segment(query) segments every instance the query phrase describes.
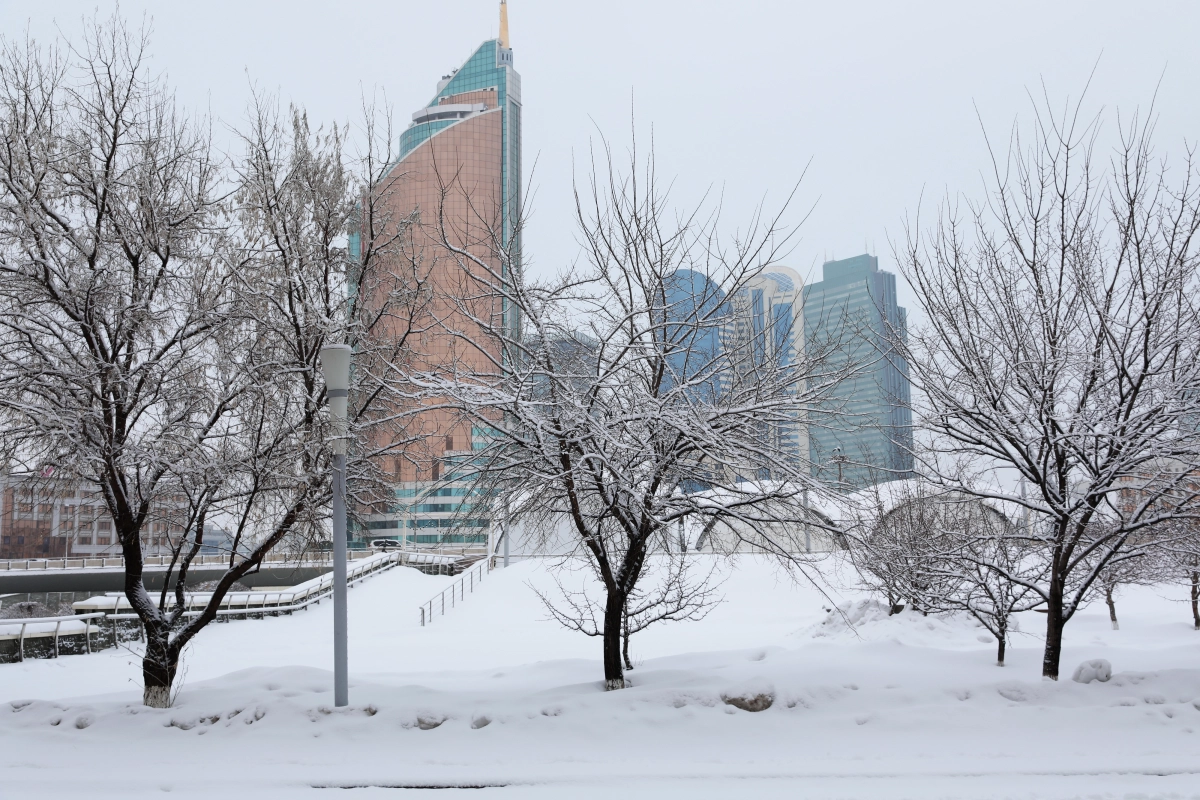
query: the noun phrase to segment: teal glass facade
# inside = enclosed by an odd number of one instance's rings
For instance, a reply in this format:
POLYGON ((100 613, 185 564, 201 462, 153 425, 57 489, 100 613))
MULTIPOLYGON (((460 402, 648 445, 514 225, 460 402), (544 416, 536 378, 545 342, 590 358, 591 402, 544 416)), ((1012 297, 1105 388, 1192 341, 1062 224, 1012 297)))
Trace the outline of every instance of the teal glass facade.
POLYGON ((809 417, 809 449, 814 475, 850 488, 909 477, 913 468, 911 395, 907 363, 894 345, 897 336, 902 340, 907 334, 906 310, 898 306, 895 274, 879 270, 877 256, 863 255, 823 264, 823 280, 804 287, 805 340, 811 355, 830 354, 826 362, 831 373, 853 364, 859 368, 856 376, 840 384, 833 398, 822 404, 809 417))
POLYGON ((399 149, 401 160, 419 146, 441 131, 459 120, 437 120, 430 122, 415 124, 401 133, 399 149))
MULTIPOLYGON (((512 232, 512 226, 520 210, 521 178, 521 77, 514 68, 511 49, 500 48, 496 40, 489 40, 482 43, 437 93, 426 107, 431 108, 440 104, 443 99, 468 92, 494 90, 502 117, 502 152, 501 175, 503 217, 506 239, 512 232)), ((414 124, 401 134, 399 146, 399 159, 403 159, 419 146, 460 120, 436 120, 414 124)))

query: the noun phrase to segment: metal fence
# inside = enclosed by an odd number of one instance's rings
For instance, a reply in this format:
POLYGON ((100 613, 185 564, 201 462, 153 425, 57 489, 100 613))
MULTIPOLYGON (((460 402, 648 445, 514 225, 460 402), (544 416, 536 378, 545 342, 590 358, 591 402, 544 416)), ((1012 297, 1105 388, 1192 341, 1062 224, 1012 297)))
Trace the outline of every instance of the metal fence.
MULTIPOLYGON (((326 573, 301 584, 280 590, 231 591, 226 594, 217 612, 218 616, 263 614, 298 610, 318 601, 332 592, 333 573, 326 573)), ((135 619, 131 604, 123 593, 112 592, 74 603, 73 608, 78 612, 105 611, 110 619, 135 619)), ((347 574, 348 582, 353 584, 371 575, 404 563, 404 552, 375 553, 349 566, 347 574)), ((212 592, 187 592, 185 596, 185 616, 198 616, 212 599, 212 592)))
MULTIPOLYGON (((27 641, 53 639, 53 648, 46 655, 58 657, 60 637, 83 635, 85 653, 93 652, 95 635, 100 633, 100 646, 114 646, 123 640, 142 639, 144 632, 126 597, 121 593, 108 593, 72 603, 76 614, 53 617, 0 619, 0 642, 16 641, 16 660, 25 660, 27 641)), ((328 573, 286 590, 231 592, 225 596, 216 615, 224 619, 285 614, 307 608, 331 595, 333 576, 328 573)), ((406 562, 410 554, 397 552, 371 554, 350 566, 347 577, 350 586, 373 575, 406 562)), ((185 594, 185 618, 201 614, 212 597, 212 592, 195 592, 185 594)), ((427 558, 423 557, 416 560, 423 563, 427 558)))
POLYGON ((484 576, 491 572, 493 558, 485 557, 463 572, 460 578, 448 587, 425 603, 421 605, 419 609, 421 626, 431 624, 434 618, 439 615, 444 616, 450 610, 456 607, 458 601, 465 600, 466 594, 473 593, 475 586, 483 580, 484 576))
POLYGON ((37 618, 0 619, 0 641, 16 640, 18 644, 18 661, 23 661, 25 656, 25 643, 27 639, 40 639, 53 637, 53 657, 58 658, 60 637, 64 635, 84 635, 86 652, 92 653, 92 635, 98 631, 97 625, 92 625, 92 620, 101 620, 106 616, 102 611, 84 614, 37 618))
MULTIPOLYGON (((83 637, 83 651, 93 653, 95 638, 99 633, 101 648, 144 636, 142 628, 124 593, 110 592, 73 603, 75 614, 55 617, 0 619, 0 642, 15 641, 17 661, 25 660, 27 641, 53 639, 52 650, 43 644, 38 647, 53 657, 59 656, 59 637, 83 637)), ((223 619, 276 616, 307 608, 332 595, 333 573, 328 573, 284 590, 229 592, 224 598, 216 615, 223 619)), ((364 551, 348 568, 348 583, 352 585, 380 572, 399 566, 453 568, 464 556, 437 552, 392 550, 383 552, 364 551)), ((491 557, 472 564, 453 584, 420 608, 422 626, 460 603, 491 570, 491 557)), ((185 595, 185 618, 201 614, 212 597, 212 592, 190 592, 185 595)))
MULTIPOLYGON (((68 557, 64 558, 0 560, 0 571, 38 571, 113 568, 124 568, 124 557, 68 557)), ((331 553, 316 552, 299 556, 288 554, 267 554, 261 564, 268 565, 293 564, 298 566, 309 564, 327 564, 333 562, 331 553)), ((229 562, 228 554, 197 555, 190 566, 222 565, 229 562)), ((143 557, 144 567, 169 567, 172 563, 172 555, 152 555, 143 557)), ((350 550, 348 554, 350 562, 367 558, 377 552, 372 550, 350 550)))

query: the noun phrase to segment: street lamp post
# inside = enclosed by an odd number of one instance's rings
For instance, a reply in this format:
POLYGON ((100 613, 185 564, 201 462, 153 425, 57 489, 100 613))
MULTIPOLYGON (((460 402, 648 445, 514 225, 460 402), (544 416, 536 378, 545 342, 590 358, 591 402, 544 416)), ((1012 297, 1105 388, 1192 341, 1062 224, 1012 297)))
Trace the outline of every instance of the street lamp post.
POLYGON ((811 542, 809 526, 809 495, 807 485, 802 489, 802 499, 804 518, 804 527, 805 549, 805 553, 811 553, 811 542))
POLYGON ((841 447, 835 447, 832 451, 832 460, 837 464, 838 474, 838 484, 840 489, 843 479, 843 464, 845 460, 841 447))
POLYGON ((341 707, 348 705, 347 585, 347 545, 345 496, 346 448, 346 427, 351 349, 348 345, 333 344, 323 347, 320 354, 326 385, 327 398, 334 429, 333 495, 332 502, 334 633, 334 706, 341 707))
POLYGON ((508 569, 510 562, 510 539, 511 527, 508 518, 508 505, 507 500, 503 503, 502 529, 503 551, 503 567, 508 569))

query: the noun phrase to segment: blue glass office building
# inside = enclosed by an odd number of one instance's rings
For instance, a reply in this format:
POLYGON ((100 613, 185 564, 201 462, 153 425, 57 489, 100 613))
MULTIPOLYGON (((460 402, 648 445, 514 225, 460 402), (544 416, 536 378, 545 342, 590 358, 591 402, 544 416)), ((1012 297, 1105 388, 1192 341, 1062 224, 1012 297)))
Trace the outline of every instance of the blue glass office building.
POLYGON ((879 269, 877 256, 864 255, 824 263, 821 280, 804 288, 804 331, 810 355, 829 352, 828 367, 832 372, 853 364, 858 370, 855 376, 839 385, 830 401, 821 404, 808 418, 809 450, 814 475, 850 488, 909 477, 913 468, 912 446, 913 441, 908 364, 893 345, 907 335, 906 309, 897 306, 896 275, 879 269))

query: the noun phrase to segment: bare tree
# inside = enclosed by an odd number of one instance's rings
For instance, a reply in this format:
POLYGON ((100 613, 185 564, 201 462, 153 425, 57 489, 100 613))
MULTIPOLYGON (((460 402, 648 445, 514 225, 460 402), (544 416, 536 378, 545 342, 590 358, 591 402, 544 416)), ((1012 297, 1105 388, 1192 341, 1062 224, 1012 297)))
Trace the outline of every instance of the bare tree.
POLYGON ((1190 526, 1185 538, 1181 537, 1183 544, 1171 549, 1167 555, 1169 563, 1173 568, 1169 574, 1173 574, 1189 586, 1189 597, 1194 629, 1200 632, 1200 543, 1195 526, 1190 526))
MULTIPOLYGON (((1194 519, 1178 519, 1158 526, 1148 534, 1151 538, 1151 546, 1134 576, 1138 583, 1159 583, 1165 581, 1182 584, 1188 587, 1189 602, 1194 630, 1200 631, 1200 525, 1194 519)), ((1115 608, 1110 611, 1115 625, 1115 608)))
POLYGON ((1044 602, 1030 587, 1045 567, 1039 540, 990 502, 959 490, 950 490, 921 479, 873 487, 862 494, 871 498, 848 533, 850 559, 863 585, 888 599, 891 615, 904 610, 906 599, 921 613, 959 612, 969 614, 997 639, 997 664, 1003 667, 1014 614, 1036 608, 1044 602))
POLYGON ((1189 588, 1189 597, 1194 629, 1200 631, 1200 548, 1193 544, 1190 548, 1177 550, 1171 555, 1176 575, 1181 577, 1189 588))
POLYGON ((172 544, 179 571, 172 603, 164 591, 158 602, 158 618, 147 622, 147 661, 157 660, 169 690, 183 647, 214 617, 229 588, 258 569, 266 555, 282 546, 297 558, 328 547, 327 508, 332 496, 329 477, 334 431, 324 411, 326 400, 318 357, 327 343, 349 342, 356 350, 356 369, 353 375, 348 478, 359 507, 371 507, 384 496, 381 463, 401 442, 391 407, 411 333, 426 297, 407 235, 411 219, 393 219, 382 199, 389 191, 390 127, 377 131, 377 114, 366 108, 365 152, 354 160, 345 152, 345 132, 336 129, 312 131, 302 110, 291 108, 285 117, 269 99, 255 96, 243 142, 246 152, 236 166, 234 247, 225 280, 234 298, 245 395, 233 412, 222 455, 205 470, 176 470, 203 518, 218 518, 230 525, 232 535, 227 572, 217 580, 206 608, 188 621, 183 607, 188 566, 203 544, 204 522, 172 544), (349 299, 370 296, 376 302, 353 305, 349 299))
MULTIPOLYGON (((0 73, 2 146, 0 156, 0 253, 3 353, 0 359, 5 435, 27 463, 52 466, 98 485, 127 563, 125 591, 139 616, 151 621, 144 672, 147 704, 162 705, 169 700, 158 611, 142 584, 142 534, 156 505, 181 491, 177 477, 226 452, 230 418, 248 389, 242 370, 233 298, 222 278, 227 255, 226 186, 204 122, 182 115, 164 87, 145 76, 146 37, 115 23, 91 26, 82 48, 70 52, 6 43, 0 73)), ((187 521, 192 531, 203 525, 208 501, 203 487, 187 521)))
MULTIPOLYGON (((1006 156, 994 152, 988 201, 966 204, 966 214, 947 201, 936 226, 925 236, 913 225, 899 260, 929 322, 910 336, 906 349, 922 402, 918 412, 936 454, 967 454, 980 469, 1009 468, 1033 490, 1027 495, 962 483, 961 490, 1028 510, 1045 560, 1044 579, 1027 582, 1047 608, 1043 676, 1057 680, 1064 629, 1104 571, 1143 553, 1139 532, 1170 518, 1192 514, 1197 494, 1188 477, 1200 462, 1200 432, 1195 424, 1200 385, 1196 234, 1200 221, 1195 170, 1189 150, 1181 168, 1170 171, 1152 150, 1153 122, 1117 119, 1121 137, 1106 168, 1095 157, 1101 119, 1083 119, 1079 104, 1056 115, 1048 106, 1035 112, 1030 141, 1015 131, 1006 156), (1132 483, 1140 487, 1135 503, 1118 502, 1119 491, 1132 483)), ((993 562, 988 566, 1018 582, 1026 579, 993 562)), ((938 475, 936 458, 926 468, 938 475)))
MULTIPOLYGON (((0 340, 0 405, 6 449, 24 461, 96 485, 115 528, 125 563, 125 593, 147 634, 143 670, 145 704, 167 706, 183 648, 215 617, 228 589, 258 568, 267 553, 289 537, 322 538, 332 440, 316 358, 327 341, 359 341, 371 323, 347 305, 347 296, 380 271, 406 262, 393 244, 404 221, 364 220, 361 199, 373 176, 348 172, 339 132, 311 133, 301 113, 284 124, 256 102, 245 157, 236 170, 214 154, 206 122, 181 113, 164 83, 147 77, 147 32, 132 32, 116 17, 109 24, 93 23, 82 47, 68 52, 6 43, 0 70, 0 340), (199 613, 185 610, 190 567, 202 547, 209 522, 232 528, 228 567, 199 613), (144 540, 166 514, 173 520, 170 572, 157 601, 143 587, 144 540), (393 236, 377 234, 350 253, 346 236, 369 225, 392 225, 393 236)), ((357 435, 389 375, 363 368, 356 373, 357 435)), ((402 295, 413 302, 421 292, 401 269, 402 295)), ((368 453, 361 453, 355 466, 364 485, 372 472, 368 453)), ((388 163, 369 147, 362 165, 388 163)))
POLYGON ((908 481, 901 483, 876 484, 860 493, 850 505, 852 516, 846 531, 849 559, 857 574, 861 586, 885 598, 892 616, 908 607, 925 613, 938 607, 938 597, 947 595, 957 589, 959 581, 938 564, 953 548, 946 504, 941 494, 923 481, 908 481))
POLYGON ((817 400, 825 398, 854 367, 818 370, 827 356, 791 339, 788 348, 773 347, 777 335, 792 335, 769 325, 735 346, 727 346, 731 303, 761 271, 776 263, 791 237, 778 218, 755 214, 748 231, 723 239, 719 215, 699 207, 677 217, 655 177, 653 156, 641 165, 634 150, 629 173, 619 173, 607 145, 585 191, 577 190, 577 221, 585 263, 548 282, 517 281, 515 239, 480 220, 480 247, 463 247, 461 232, 443 229, 442 244, 460 259, 471 298, 496 297, 521 320, 482 316, 464 302, 458 312, 494 346, 482 368, 432 371, 414 379, 482 432, 470 468, 480 496, 504 499, 512 517, 547 538, 563 533, 589 558, 604 588, 602 631, 605 686, 610 690, 624 688, 623 630, 651 552, 668 548, 680 519, 737 518, 736 531, 755 531, 755 545, 795 565, 802 559, 788 541, 774 535, 773 523, 799 521, 802 491, 822 492, 794 435, 817 400))
POLYGON ((1119 622, 1117 612, 1116 597, 1120 587, 1132 585, 1151 585, 1162 580, 1160 569, 1165 554, 1151 542, 1146 542, 1146 537, 1165 532, 1169 529, 1164 525, 1160 525, 1130 539, 1129 550, 1140 553, 1140 557, 1113 561, 1101 571, 1093 586, 1093 596, 1098 596, 1102 598, 1108 610, 1112 630, 1119 630, 1119 622))
MULTIPOLYGON (((327 459, 331 432, 322 421, 325 398, 320 378, 319 353, 327 343, 346 342, 354 348, 348 485, 359 509, 374 509, 387 495, 386 460, 402 450, 406 441, 402 416, 396 410, 403 373, 429 297, 420 253, 413 248, 413 215, 396 215, 388 202, 399 178, 393 175, 391 116, 364 106, 364 149, 356 158, 345 153, 345 130, 312 131, 304 111, 293 107, 283 116, 268 98, 255 97, 248 130, 242 135, 246 155, 239 168, 238 203, 241 261, 233 280, 248 309, 259 383, 283 390, 263 402, 266 409, 286 424, 295 446, 284 451, 283 486, 293 488, 296 475, 317 475, 319 507, 328 502, 327 459)), ((283 519, 298 505, 311 506, 313 499, 306 490, 285 492, 286 500, 268 516, 283 519)), ((323 524, 314 530, 311 519, 301 543, 328 539, 323 524)), ((273 474, 271 469, 258 469, 253 476, 273 474)))
POLYGON ((939 611, 961 611, 969 614, 995 637, 997 642, 997 666, 1004 666, 1007 646, 1015 614, 1037 608, 1044 601, 1031 587, 1044 573, 1046 560, 1040 552, 1041 542, 1031 536, 1021 525, 987 502, 956 492, 940 498, 941 512, 940 539, 949 547, 931 562, 930 575, 925 582, 950 589, 929 597, 930 606, 939 611))
MULTIPOLYGON (((639 576, 634 592, 627 597, 621 627, 621 652, 625 671, 634 670, 629 648, 632 636, 658 623, 702 620, 721 602, 715 562, 702 577, 695 574, 695 560, 684 552, 657 552, 647 558, 643 566, 645 575, 639 576)), ((586 587, 578 590, 564 588, 561 580, 556 579, 556 594, 534 589, 551 617, 565 627, 591 637, 603 637, 605 603, 590 594, 586 587)), ((593 560, 586 562, 593 577, 599 579, 593 560)))
POLYGON ((622 655, 626 670, 634 669, 629 651, 631 636, 659 623, 703 620, 723 599, 717 595, 721 583, 717 580, 715 563, 703 576, 695 575, 686 553, 681 552, 647 562, 647 575, 639 577, 634 592, 627 598, 622 628, 622 655))

